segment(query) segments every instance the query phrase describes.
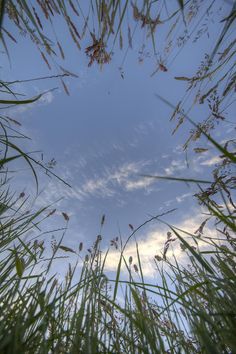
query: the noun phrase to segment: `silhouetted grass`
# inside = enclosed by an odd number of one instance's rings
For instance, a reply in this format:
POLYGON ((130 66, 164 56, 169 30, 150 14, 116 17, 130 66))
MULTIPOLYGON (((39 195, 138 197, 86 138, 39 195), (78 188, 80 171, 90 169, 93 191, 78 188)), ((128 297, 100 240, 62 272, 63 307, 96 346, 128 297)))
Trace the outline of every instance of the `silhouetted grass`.
MULTIPOLYGON (((63 243, 66 227, 61 229, 59 241, 52 242, 50 251, 41 238, 43 225, 55 211, 44 207, 36 212, 26 208, 27 200, 23 192, 17 197, 12 189, 12 181, 9 177, 8 164, 22 158, 31 169, 38 188, 37 166, 55 177, 54 173, 30 154, 22 150, 16 142, 18 137, 25 138, 12 126, 20 123, 4 115, 0 115, 0 155, 0 353, 8 354, 17 353, 141 353, 235 353, 236 343, 236 271, 235 210, 234 195, 236 183, 234 174, 235 160, 234 141, 229 141, 223 146, 211 138, 210 131, 219 120, 224 120, 219 105, 228 94, 233 92, 235 83, 234 41, 225 47, 218 61, 212 62, 225 34, 231 27, 235 18, 235 4, 225 22, 224 30, 204 67, 192 78, 176 77, 177 80, 186 81, 190 89, 198 89, 203 82, 211 86, 196 102, 202 103, 209 98, 211 111, 206 121, 195 124, 183 110, 181 100, 175 108, 172 119, 178 116, 175 132, 186 119, 195 127, 185 146, 203 136, 217 149, 222 159, 222 165, 212 173, 212 181, 160 176, 149 176, 149 178, 173 179, 178 183, 185 182, 198 184, 197 200, 205 207, 206 218, 194 234, 166 223, 161 216, 154 217, 142 225, 154 219, 165 224, 169 230, 162 254, 152 256, 158 282, 145 278, 139 248, 136 243, 137 265, 130 256, 128 261, 124 255, 125 248, 140 227, 133 229, 128 239, 122 245, 119 239, 112 240, 111 245, 121 251, 114 279, 107 270, 109 250, 105 253, 102 249, 102 238, 99 234, 88 253, 84 255, 82 242, 77 249, 72 249, 63 243), (77 259, 73 266, 69 264, 64 280, 57 279, 53 265, 63 259, 62 252, 77 259), (169 247, 174 240, 182 250, 183 262, 176 257, 169 257, 169 247), (208 235, 205 226, 210 219, 215 221, 213 227, 219 236, 216 240, 208 235), (232 167, 232 171, 225 172, 224 167, 232 167), (227 63, 230 69, 221 72, 227 63), (221 89, 219 101, 216 89, 221 89), (216 72, 221 74, 219 79, 214 76, 216 72), (203 190, 202 182, 208 186, 203 190)), ((16 39, 2 25, 5 6, 11 19, 19 29, 23 27, 34 42, 40 44, 39 52, 50 70, 50 59, 55 55, 54 48, 42 30, 42 17, 47 20, 58 14, 65 20, 71 36, 79 50, 80 42, 89 25, 88 20, 75 1, 39 1, 36 10, 26 1, 11 1, 1 1, 0 10, 1 40, 7 54, 5 38, 16 39), (84 29, 79 32, 70 16, 71 12, 82 17, 84 29)), ((90 32, 92 43, 85 50, 90 66, 95 62, 101 65, 110 61, 110 52, 106 49, 109 37, 113 38, 112 49, 118 36, 122 47, 122 26, 127 8, 131 10, 134 21, 148 29, 156 53, 154 33, 161 20, 154 16, 151 7, 155 2, 145 1, 139 6, 127 1, 109 1, 91 1, 92 19, 97 18, 97 26, 94 33, 90 32)), ((0 103, 5 106, 32 103, 41 97, 22 99, 11 89, 13 82, 0 81, 0 89, 4 96, 0 103)), ((192 14, 191 2, 177 1, 178 8, 165 22, 181 13, 184 20, 192 14)), ((157 60, 157 70, 167 71, 166 63, 157 60)), ((57 48, 62 59, 66 56, 58 39, 57 48)), ((132 48, 132 34, 128 26, 128 46, 132 48)), ((63 74, 50 77, 73 75, 60 66, 63 74)), ((62 213, 67 226, 68 214, 62 213)), ((105 220, 103 216, 101 223, 101 232, 105 220)), ((62 80, 64 90, 69 92, 62 80)), ((198 148, 198 152, 205 149, 198 148)))

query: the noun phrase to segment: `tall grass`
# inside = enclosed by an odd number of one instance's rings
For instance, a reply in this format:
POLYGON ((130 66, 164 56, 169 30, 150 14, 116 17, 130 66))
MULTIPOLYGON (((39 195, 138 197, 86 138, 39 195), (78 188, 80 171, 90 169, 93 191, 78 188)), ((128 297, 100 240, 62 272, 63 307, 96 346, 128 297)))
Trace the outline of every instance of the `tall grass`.
MULTIPOLYGON (((41 167, 49 173, 54 174, 30 154, 22 150, 17 143, 19 137, 24 138, 17 130, 17 122, 4 115, 0 115, 0 143, 1 147, 0 176, 0 353, 128 353, 236 353, 236 269, 235 210, 234 193, 236 184, 234 172, 235 164, 235 141, 229 141, 223 147, 211 137, 208 129, 218 119, 222 119, 216 98, 215 85, 201 97, 202 102, 214 92, 213 99, 217 103, 208 119, 201 124, 193 123, 194 129, 190 140, 195 140, 203 136, 217 149, 222 159, 221 167, 213 171, 212 182, 190 179, 181 181, 193 182, 199 187, 196 197, 205 210, 206 218, 194 234, 185 231, 166 223, 169 231, 162 253, 152 258, 158 282, 145 277, 138 244, 136 246, 137 264, 133 264, 133 258, 126 259, 124 253, 127 242, 120 243, 118 239, 112 240, 112 245, 121 252, 114 277, 107 270, 109 250, 105 252, 102 246, 102 235, 98 236, 88 253, 84 255, 82 243, 75 249, 69 248, 64 242, 65 228, 58 231, 62 233, 59 240, 52 243, 50 251, 41 238, 43 225, 53 213, 46 207, 34 212, 26 208, 27 202, 24 192, 17 196, 13 191, 8 166, 18 159, 23 159, 30 168, 38 187, 37 167, 41 167), (65 278, 61 280, 53 271, 54 262, 63 257, 62 253, 76 257, 75 264, 69 264, 65 278), (181 263, 179 259, 169 257, 169 247, 174 240, 181 249, 185 262, 181 263), (217 239, 210 237, 205 227, 209 222, 219 235, 217 239), (207 189, 203 189, 202 182, 208 185, 207 189)), ((116 39, 120 32, 128 2, 110 2, 108 8, 103 1, 90 2, 94 5, 92 13, 98 17, 98 29, 97 38, 91 33, 92 45, 86 48, 91 65, 96 60, 99 64, 109 61, 109 56, 104 47, 111 35, 116 39)), ((54 54, 40 26, 40 20, 36 11, 28 7, 28 1, 1 1, 0 22, 2 26, 4 6, 8 6, 8 14, 17 26, 23 26, 37 43, 45 49, 40 54, 50 68, 46 55, 54 54)), ((37 2, 47 20, 50 16, 50 3, 52 12, 63 14, 75 44, 80 47, 79 37, 69 16, 67 6, 76 13, 75 1, 37 2)), ((175 79, 187 81, 190 89, 212 79, 216 71, 221 69, 226 60, 231 63, 234 53, 230 52, 236 42, 226 48, 218 66, 210 72, 211 64, 193 78, 179 77, 175 79)), ((131 4, 134 20, 150 28, 152 37, 159 19, 151 17, 151 1, 143 1, 143 8, 131 4)), ((13 99, 0 99, 0 105, 30 104, 41 96, 20 101, 11 88, 11 83, 0 81, 1 92, 13 99)), ((221 99, 233 92, 234 77, 233 67, 217 81, 217 88, 224 84, 221 99)), ((181 115, 176 127, 189 117, 180 109, 181 101, 173 113, 181 115)), ((235 8, 226 21, 226 31, 232 24, 231 20, 235 18, 235 8)), ((5 37, 11 35, 1 26, 1 38, 6 50, 5 37)), ((178 1, 180 11, 185 21, 185 2, 178 1)), ((61 44, 57 42, 60 55, 65 56, 61 44)), ((131 232, 129 242, 133 238, 138 229, 131 232)), ((156 217, 156 222, 165 223, 161 217, 156 217)), ((149 176, 149 178, 163 178, 163 176, 149 176)), ((64 75, 71 75, 63 69, 64 75)), ((161 70, 166 71, 162 63, 161 70)), ((69 218, 64 214, 65 222, 69 218)), ((215 55, 213 50, 211 61, 215 55)))

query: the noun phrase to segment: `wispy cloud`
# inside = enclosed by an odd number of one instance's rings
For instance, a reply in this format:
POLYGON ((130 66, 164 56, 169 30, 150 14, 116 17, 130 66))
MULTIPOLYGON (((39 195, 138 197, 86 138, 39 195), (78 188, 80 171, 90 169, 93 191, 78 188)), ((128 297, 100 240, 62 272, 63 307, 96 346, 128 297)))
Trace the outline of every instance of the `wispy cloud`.
POLYGON ((83 196, 93 196, 108 197, 112 197, 114 194, 115 193, 109 185, 109 179, 105 178, 97 178, 91 179, 86 182, 81 186, 80 191, 81 191, 83 196))
POLYGON ((176 197, 176 200, 178 203, 182 203, 186 198, 188 198, 192 196, 192 193, 185 193, 181 195, 176 197))
POLYGON ((136 175, 141 172, 142 168, 149 163, 144 161, 140 161, 138 162, 125 163, 118 167, 109 168, 105 169, 104 173, 100 176, 95 176, 89 179, 84 183, 80 186, 75 188, 80 195, 83 199, 90 196, 97 196, 107 198, 115 195, 118 187, 126 191, 131 191, 145 188, 151 183, 146 179, 141 179, 136 175))
POLYGON ((108 181, 116 184, 126 191, 131 191, 141 189, 145 189, 155 182, 154 180, 143 177, 140 177, 141 172, 142 174, 143 169, 149 165, 150 165, 150 161, 140 161, 136 162, 126 163, 117 168, 112 171, 108 172, 107 177, 108 181))
POLYGON ((209 167, 217 164, 221 162, 223 160, 218 156, 214 156, 210 158, 201 162, 200 164, 204 166, 208 166, 209 167))
POLYGON ((149 178, 144 178, 146 177, 135 180, 131 181, 132 180, 127 180, 125 184, 125 188, 127 191, 131 191, 139 189, 147 189, 152 183, 153 185, 153 180, 149 178))
MULTIPOLYGON (((64 197, 67 199, 75 199, 78 201, 82 202, 89 198, 110 198, 115 196, 118 197, 123 192, 131 192, 139 190, 150 191, 151 185, 156 181, 153 179, 144 178, 139 176, 143 173, 143 169, 151 163, 148 161, 137 161, 135 162, 130 162, 124 163, 118 166, 113 166, 108 168, 104 168, 100 174, 98 173, 89 178, 85 175, 81 175, 80 180, 76 180, 76 185, 73 181, 76 174, 72 175, 69 167, 65 167, 63 173, 60 173, 60 177, 68 181, 68 176, 73 187, 69 188, 65 187, 62 183, 56 183, 55 180, 49 182, 44 192, 41 197, 42 201, 49 203, 55 200, 55 196, 60 197, 64 197)), ((81 165, 80 160, 79 163, 81 165)))
POLYGON ((166 175, 170 176, 175 174, 175 173, 183 170, 186 169, 186 162, 182 160, 172 160, 169 166, 165 168, 165 171, 166 175))

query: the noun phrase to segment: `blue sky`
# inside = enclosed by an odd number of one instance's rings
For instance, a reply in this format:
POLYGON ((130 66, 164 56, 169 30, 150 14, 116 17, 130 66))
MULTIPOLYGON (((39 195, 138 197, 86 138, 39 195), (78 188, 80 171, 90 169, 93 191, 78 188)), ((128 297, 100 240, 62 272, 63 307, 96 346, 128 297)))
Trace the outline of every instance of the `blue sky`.
MULTIPOLYGON (((143 63, 139 63, 138 58, 143 39, 142 31, 137 29, 133 42, 133 50, 129 50, 124 62, 124 51, 115 50, 112 61, 101 70, 96 65, 88 69, 86 56, 76 50, 69 36, 65 34, 62 22, 57 24, 58 34, 64 43, 67 60, 62 65, 79 76, 79 79, 65 79, 70 91, 70 96, 66 95, 57 79, 47 80, 18 85, 17 89, 31 97, 41 92, 59 86, 59 89, 48 93, 38 102, 30 106, 9 110, 8 114, 22 123, 22 129, 32 140, 24 146, 30 151, 39 150, 43 152, 44 162, 54 158, 57 162, 54 172, 71 184, 71 188, 56 180, 40 174, 40 194, 34 203, 35 207, 53 203, 60 199, 55 205, 57 212, 48 222, 47 229, 65 225, 61 212, 66 212, 70 218, 64 245, 77 248, 81 241, 85 243, 87 248, 93 243, 100 230, 101 215, 106 214, 106 219, 102 234, 104 249, 108 246, 111 239, 119 235, 125 240, 130 233, 129 223, 137 227, 152 216, 176 208, 176 211, 165 217, 166 221, 193 231, 204 218, 200 214, 200 208, 192 197, 197 187, 183 183, 160 181, 144 178, 143 174, 210 179, 210 172, 217 162, 217 153, 208 143, 209 151, 204 154, 195 154, 192 149, 188 150, 188 167, 182 147, 189 134, 190 127, 189 123, 184 123, 177 133, 172 135, 175 123, 169 121, 172 111, 167 105, 157 99, 156 94, 163 96, 175 105, 185 95, 186 83, 174 80, 175 76, 193 76, 206 52, 210 53, 221 30, 217 23, 230 9, 228 2, 220 1, 215 8, 223 7, 215 17, 215 23, 209 20, 209 38, 205 32, 196 43, 192 43, 197 33, 197 28, 188 43, 181 51, 177 48, 168 56, 166 64, 168 71, 151 75, 156 68, 150 40, 144 50, 150 53, 143 63), (119 68, 123 61, 124 78, 121 78, 119 68)), ((11 69, 6 59, 1 71, 5 79, 11 80, 29 78, 57 74, 56 70, 49 72, 36 49, 23 37, 17 36, 18 44, 8 45, 12 61, 11 69)), ((166 239, 167 229, 154 222, 136 233, 146 262, 161 250, 166 239)), ((18 175, 16 187, 32 197, 35 190, 34 180, 24 169, 28 166, 22 165, 22 172, 18 175)), ((157 46, 160 54, 164 47, 167 27, 161 27, 157 29, 157 46)), ((208 113, 207 107, 197 107, 189 112, 193 119, 197 120, 208 113)), ((231 126, 226 124, 225 132, 217 133, 219 140, 224 139, 226 134, 232 134, 231 126)), ((132 241, 126 254, 135 254, 132 241)), ((198 142, 194 147, 206 147, 207 141, 198 142)), ((184 30, 183 26, 178 29, 179 36, 184 30)), ((195 22, 190 29, 195 29, 195 22)), ((147 266, 147 273, 152 271, 147 266)), ((202 23, 199 28, 205 21, 202 15, 202 23)))

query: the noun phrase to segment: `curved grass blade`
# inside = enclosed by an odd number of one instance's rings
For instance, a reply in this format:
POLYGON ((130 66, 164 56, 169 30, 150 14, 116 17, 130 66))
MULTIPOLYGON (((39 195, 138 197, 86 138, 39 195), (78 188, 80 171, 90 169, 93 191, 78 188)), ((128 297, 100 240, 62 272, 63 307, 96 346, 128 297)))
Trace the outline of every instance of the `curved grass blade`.
POLYGON ((0 100, 0 104, 12 104, 16 105, 21 104, 29 104, 34 102, 41 98, 43 94, 39 94, 39 95, 31 99, 21 100, 0 100))

